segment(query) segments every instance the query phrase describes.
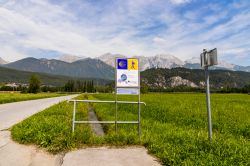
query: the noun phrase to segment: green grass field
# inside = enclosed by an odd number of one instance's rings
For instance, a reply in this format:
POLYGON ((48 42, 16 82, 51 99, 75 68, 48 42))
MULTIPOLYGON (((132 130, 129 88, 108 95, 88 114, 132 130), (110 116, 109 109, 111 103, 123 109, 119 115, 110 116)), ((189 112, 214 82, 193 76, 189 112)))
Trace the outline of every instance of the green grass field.
POLYGON ((66 94, 54 93, 45 93, 31 94, 27 93, 27 94, 18 93, 14 93, 4 92, 5 93, 0 93, 0 104, 9 103, 13 102, 29 100, 45 98, 54 97, 65 95, 66 94))
MULTIPOLYGON (((54 153, 78 148, 83 146, 98 145, 135 145, 140 144, 146 147, 150 153, 158 157, 163 165, 250 165, 250 95, 236 94, 212 94, 211 98, 212 108, 213 130, 213 140, 210 144, 207 137, 207 115, 205 101, 205 95, 201 94, 164 94, 157 93, 141 95, 141 100, 147 103, 146 107, 142 106, 141 118, 142 122, 142 132, 141 141, 138 140, 137 131, 137 125, 127 124, 118 125, 118 134, 115 135, 115 125, 104 125, 106 135, 100 138, 93 135, 89 126, 81 124, 76 126, 76 130, 74 134, 71 133, 72 104, 63 102, 33 116, 18 124, 12 128, 12 135, 13 139, 21 143, 30 144, 36 144, 54 153)), ((115 110, 115 106, 111 104, 94 104, 96 112, 100 120, 114 120, 115 110)), ((137 120, 137 106, 123 105, 118 106, 118 120, 137 120)), ((97 94, 99 95, 83 96, 79 98, 84 98, 106 100, 113 100, 115 95, 107 94, 97 94)), ((87 108, 85 104, 78 105, 77 119, 86 119, 87 108)), ((119 100, 135 100, 134 96, 119 96, 119 100)))

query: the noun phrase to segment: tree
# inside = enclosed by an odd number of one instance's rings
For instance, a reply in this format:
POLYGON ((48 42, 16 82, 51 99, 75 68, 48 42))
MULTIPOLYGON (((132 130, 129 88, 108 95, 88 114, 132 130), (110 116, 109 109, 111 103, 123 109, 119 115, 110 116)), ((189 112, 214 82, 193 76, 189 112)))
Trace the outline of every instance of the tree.
POLYGON ((75 88, 75 81, 73 80, 67 80, 69 81, 65 84, 64 89, 66 92, 73 92, 75 88))
POLYGON ((30 79, 28 92, 31 93, 38 93, 40 89, 41 82, 39 77, 37 75, 33 74, 30 79))

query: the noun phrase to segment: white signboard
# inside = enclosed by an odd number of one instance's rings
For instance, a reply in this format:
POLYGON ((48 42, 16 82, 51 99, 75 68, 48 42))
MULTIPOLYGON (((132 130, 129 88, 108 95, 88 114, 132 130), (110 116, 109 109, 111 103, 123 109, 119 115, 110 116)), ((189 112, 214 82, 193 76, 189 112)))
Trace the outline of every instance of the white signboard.
POLYGON ((117 88, 117 94, 123 95, 121 94, 127 95, 125 94, 134 95, 138 95, 139 93, 139 89, 137 88, 117 88))
POLYGON ((116 60, 116 87, 139 87, 139 68, 138 63, 139 65, 138 59, 130 58, 119 58, 117 59, 116 60))

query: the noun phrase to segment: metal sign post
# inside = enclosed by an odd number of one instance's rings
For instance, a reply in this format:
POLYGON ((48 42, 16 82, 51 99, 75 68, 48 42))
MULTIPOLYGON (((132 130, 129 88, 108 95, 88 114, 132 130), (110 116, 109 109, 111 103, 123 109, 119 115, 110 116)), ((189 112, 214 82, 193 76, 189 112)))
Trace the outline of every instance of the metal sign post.
POLYGON ((208 51, 207 52, 205 48, 200 56, 201 56, 201 65, 204 69, 205 73, 206 89, 206 101, 207 105, 208 123, 208 136, 211 143, 212 139, 212 123, 211 112, 210 97, 210 93, 209 76, 209 71, 208 67, 211 66, 216 65, 218 64, 217 55, 217 51, 216 47, 215 49, 208 51))
MULTIPOLYGON (((117 96, 120 95, 138 95, 138 136, 140 139, 140 113, 141 109, 140 104, 140 79, 139 64, 139 60, 135 58, 116 58, 115 64, 116 68, 115 78, 115 88, 116 102, 117 100, 117 96)), ((118 110, 117 102, 116 104, 116 119, 117 117, 117 108, 118 110)), ((116 125, 116 132, 117 130, 117 123, 116 125)))
POLYGON ((206 100, 207 106, 208 122, 208 130, 209 140, 212 141, 212 125, 211 112, 210 97, 210 92, 209 77, 209 72, 208 67, 205 67, 205 72, 206 88, 206 100))
POLYGON ((141 132, 140 125, 141 121, 140 118, 141 106, 139 105, 143 104, 146 105, 146 103, 140 101, 140 81, 139 64, 139 60, 134 58, 116 58, 115 61, 116 66, 115 79, 115 101, 111 101, 91 100, 69 100, 69 102, 73 102, 74 104, 73 109, 72 128, 72 132, 76 131, 75 130, 75 124, 115 124, 115 129, 117 134, 117 125, 120 124, 138 124, 138 136, 140 140, 140 130, 141 132), (76 117, 76 105, 78 102, 89 103, 111 103, 115 104, 115 120, 113 121, 82 121, 76 120, 75 115, 76 117), (138 120, 136 121, 118 121, 118 104, 137 104, 138 106, 138 120), (120 95, 125 95, 123 94, 130 95, 138 95, 138 101, 118 101, 117 96, 120 95))

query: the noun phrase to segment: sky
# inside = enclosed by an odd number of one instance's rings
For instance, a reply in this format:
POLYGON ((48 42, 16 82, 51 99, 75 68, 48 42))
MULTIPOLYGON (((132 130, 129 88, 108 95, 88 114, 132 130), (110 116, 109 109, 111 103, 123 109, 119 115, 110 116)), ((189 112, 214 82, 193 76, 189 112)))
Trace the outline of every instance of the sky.
POLYGON ((106 53, 121 54, 129 56, 139 55, 140 56, 153 56, 157 54, 170 54, 175 56, 182 60, 190 59, 193 57, 198 57, 204 48, 209 49, 218 48, 218 59, 239 65, 250 66, 250 0, 73 0, 75 1, 63 0, 0 0, 0 57, 8 61, 15 61, 26 57, 45 58, 56 58, 62 55, 67 54, 79 56, 96 57, 106 53))

